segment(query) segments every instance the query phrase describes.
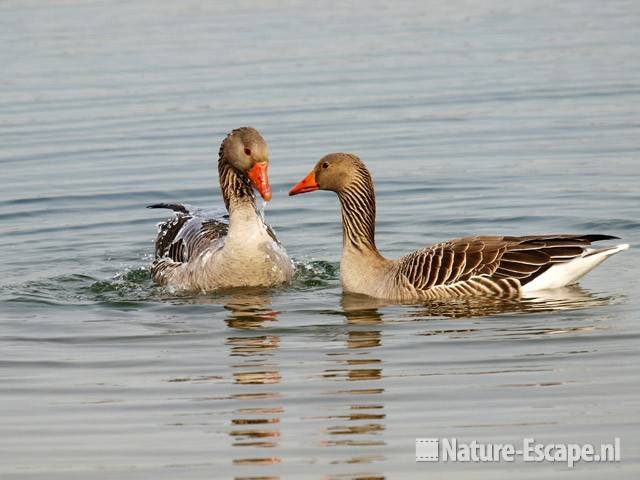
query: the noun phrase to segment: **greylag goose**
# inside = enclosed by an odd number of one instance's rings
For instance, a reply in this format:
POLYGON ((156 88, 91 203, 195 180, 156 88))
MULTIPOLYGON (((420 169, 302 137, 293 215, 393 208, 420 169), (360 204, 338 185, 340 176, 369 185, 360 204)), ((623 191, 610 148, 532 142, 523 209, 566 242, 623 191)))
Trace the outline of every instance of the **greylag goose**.
POLYGON ((528 292, 559 287, 575 283, 584 275, 610 256, 627 248, 626 244, 598 249, 588 248, 592 242, 618 238, 607 235, 590 234, 586 235, 475 236, 456 239, 425 247, 396 260, 388 260, 379 253, 374 240, 376 209, 374 187, 370 173, 362 161, 356 155, 345 153, 333 153, 322 158, 308 175, 290 190, 289 196, 320 190, 334 191, 338 196, 341 206, 343 230, 343 246, 341 264, 341 280, 344 291, 380 298, 399 300, 434 300, 470 296, 516 297, 528 292))
POLYGON ((293 274, 293 265, 285 250, 279 242, 270 226, 266 224, 256 208, 256 201, 253 188, 257 189, 266 202, 272 197, 267 171, 269 162, 267 144, 256 129, 244 126, 229 133, 220 146, 218 165, 221 192, 228 215, 222 215, 216 211, 192 208, 186 205, 162 203, 151 205, 147 208, 168 208, 174 210, 174 216, 159 225, 159 232, 155 244, 155 259, 151 268, 153 280, 159 284, 179 290, 198 291, 211 291, 223 288, 258 286, 273 286, 290 281, 293 274))

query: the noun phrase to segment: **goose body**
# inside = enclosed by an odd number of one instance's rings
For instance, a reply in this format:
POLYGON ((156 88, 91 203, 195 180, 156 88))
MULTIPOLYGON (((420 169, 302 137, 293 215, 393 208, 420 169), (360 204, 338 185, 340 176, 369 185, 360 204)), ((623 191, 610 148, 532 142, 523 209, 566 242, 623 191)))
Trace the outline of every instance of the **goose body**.
POLYGON ((181 204, 153 204, 148 208, 168 208, 174 210, 174 216, 160 224, 155 244, 155 259, 151 267, 152 277, 156 283, 179 290, 196 291, 212 291, 226 288, 260 286, 269 287, 289 282, 293 275, 293 265, 286 251, 278 241, 273 231, 257 211, 252 185, 259 189, 262 196, 267 200, 272 196, 266 175, 267 152, 266 144, 257 131, 247 127, 232 131, 222 143, 218 162, 221 189, 228 215, 221 211, 197 209, 181 204), (250 158, 237 160, 243 155, 250 158))
POLYGON ((611 255, 628 248, 626 244, 598 249, 591 249, 591 242, 618 238, 608 235, 573 235, 569 234, 522 236, 474 236, 455 239, 422 248, 396 260, 388 260, 380 254, 375 244, 375 196, 373 184, 369 171, 359 158, 352 154, 338 153, 324 156, 308 176, 291 189, 290 196, 320 189, 336 191, 341 205, 343 230, 343 247, 341 263, 341 280, 344 291, 380 298, 399 300, 435 300, 470 296, 515 297, 546 289, 562 287, 573 284, 611 255))

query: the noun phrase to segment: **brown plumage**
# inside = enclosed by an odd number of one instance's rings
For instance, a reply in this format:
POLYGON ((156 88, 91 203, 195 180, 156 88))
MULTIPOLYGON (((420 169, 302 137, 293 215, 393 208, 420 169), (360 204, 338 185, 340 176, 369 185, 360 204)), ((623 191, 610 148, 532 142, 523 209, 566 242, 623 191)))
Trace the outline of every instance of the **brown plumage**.
POLYGON ((627 247, 623 246, 594 250, 588 249, 592 242, 618 238, 607 235, 543 235, 516 237, 510 236, 473 236, 443 242, 417 250, 397 260, 388 260, 380 254, 375 244, 375 196, 373 183, 367 168, 357 156, 345 152, 324 156, 308 176, 291 189, 290 195, 321 189, 335 191, 341 203, 343 230, 343 252, 341 264, 341 277, 344 290, 382 298, 403 299, 436 299, 471 296, 511 297, 520 295, 531 284, 532 289, 549 288, 575 282, 608 256, 627 247), (566 268, 556 268, 550 275, 542 276, 559 264, 566 268))
POLYGON ((430 246, 413 252, 398 260, 396 274, 399 281, 408 283, 423 298, 440 298, 442 293, 449 293, 457 297, 468 285, 460 285, 461 290, 455 288, 447 289, 458 283, 469 283, 473 288, 473 294, 508 295, 517 294, 516 282, 501 283, 497 280, 517 280, 520 287, 525 285, 546 271, 554 264, 568 261, 582 255, 593 241, 618 238, 606 235, 543 235, 522 237, 502 236, 481 236, 460 238, 430 246), (437 286, 444 287, 439 290, 432 290, 437 286))

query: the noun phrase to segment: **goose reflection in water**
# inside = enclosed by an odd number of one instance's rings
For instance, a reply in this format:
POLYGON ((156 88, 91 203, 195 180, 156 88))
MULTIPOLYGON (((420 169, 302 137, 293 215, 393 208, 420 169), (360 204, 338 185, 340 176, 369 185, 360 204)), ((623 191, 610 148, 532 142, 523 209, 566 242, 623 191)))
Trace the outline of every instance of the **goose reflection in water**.
MULTIPOLYGON (((363 449, 361 453, 333 463, 361 464, 384 461, 385 431, 384 395, 385 391, 381 384, 383 379, 383 361, 375 352, 383 343, 380 326, 384 323, 380 308, 397 306, 397 302, 384 301, 365 296, 345 294, 342 298, 342 314, 346 317, 348 329, 346 333, 345 349, 327 353, 336 367, 325 369, 322 374, 323 378, 333 381, 364 382, 354 388, 334 390, 327 393, 333 396, 348 395, 354 397, 348 402, 346 413, 323 417, 339 422, 325 429, 329 437, 322 443, 325 447, 347 446, 363 449)), ((547 292, 541 292, 535 297, 516 299, 468 299, 457 301, 431 302, 427 304, 415 305, 405 315, 412 319, 435 317, 458 318, 484 317, 497 315, 561 311, 605 305, 612 300, 608 297, 599 297, 578 286, 574 286, 547 292)), ((425 333, 431 334, 459 332, 455 329, 425 333)), ((384 478, 369 474, 369 478, 384 478)), ((588 329, 592 327, 577 327, 588 329)), ((464 329, 468 332, 474 329, 464 329)))
MULTIPOLYGON (((614 299, 609 296, 599 296, 577 285, 541 292, 534 296, 517 299, 474 298, 443 301, 431 301, 427 303, 406 305, 402 312, 394 312, 393 320, 405 321, 428 320, 440 318, 451 319, 468 319, 488 317, 499 317, 505 315, 519 315, 569 311, 607 305, 614 299)), ((570 326, 564 322, 560 324, 547 317, 542 323, 538 322, 534 325, 529 322, 515 321, 505 326, 493 328, 493 334, 508 336, 523 336, 585 332, 593 331, 596 327, 593 323, 585 324, 581 316, 581 324, 570 326)), ((357 309, 370 314, 378 309, 397 307, 399 303, 357 295, 347 295, 348 301, 354 316, 357 309)), ((487 325, 480 327, 469 323, 450 327, 430 328, 420 334, 427 336, 436 335, 464 335, 476 332, 487 325)))
MULTIPOLYGON (((225 300, 225 307, 230 313, 226 322, 232 333, 227 337, 226 342, 230 349, 229 356, 238 361, 232 361, 234 393, 230 397, 244 406, 233 410, 229 432, 234 447, 250 447, 262 449, 272 449, 278 446, 281 434, 279 424, 284 410, 281 404, 281 394, 272 387, 281 384, 282 378, 275 355, 280 345, 280 336, 262 333, 262 328, 278 320, 276 312, 271 309, 271 298, 267 292, 257 290, 233 294, 225 300)), ((266 454, 232 459, 234 465, 259 466, 279 464, 281 460, 279 456, 266 454)), ((278 476, 261 476, 260 478, 278 479, 278 476)))
MULTIPOLYGON (((346 318, 343 336, 338 335, 335 340, 343 345, 324 354, 331 366, 322 370, 320 377, 335 387, 322 392, 332 399, 327 414, 306 418, 323 422, 320 445, 331 450, 331 464, 359 470, 350 472, 350 477, 381 479, 386 478, 375 468, 385 462, 386 432, 385 391, 382 355, 377 353, 383 345, 382 329, 384 309, 398 304, 356 295, 342 295, 341 309, 336 312, 346 318)), ((257 473, 262 478, 279 478, 271 468, 281 462, 279 452, 281 435, 280 422, 285 412, 281 392, 283 380, 277 354, 281 343, 280 335, 272 333, 278 321, 278 313, 272 309, 271 294, 265 291, 246 291, 225 295, 222 299, 229 313, 226 322, 230 332, 225 342, 229 349, 230 365, 232 369, 232 391, 230 396, 239 406, 232 411, 228 433, 232 440, 231 445, 246 455, 234 455, 233 465, 241 465, 246 474, 257 473)), ((578 286, 554 291, 547 295, 516 300, 472 299, 405 306, 401 312, 394 312, 393 320, 426 319, 430 317, 467 318, 512 314, 561 311, 607 304, 611 298, 596 296, 578 286)), ((425 335, 459 332, 455 329, 424 332, 425 335)))
POLYGON ((408 317, 437 317, 460 318, 482 317, 505 314, 532 313, 537 313, 572 310, 607 305, 613 298, 609 296, 599 296, 577 285, 567 287, 537 292, 535 296, 529 296, 516 299, 512 298, 484 298, 480 297, 455 299, 443 301, 430 301, 426 303, 418 303, 412 302, 402 303, 358 295, 345 295, 352 311, 351 316, 359 309, 364 312, 392 306, 402 305, 409 306, 408 317))
MULTIPOLYGON (((322 373, 323 378, 333 382, 357 382, 350 386, 326 393, 334 398, 346 398, 338 409, 343 410, 320 418, 329 419, 332 424, 325 429, 327 437, 321 443, 323 447, 335 448, 336 459, 333 464, 365 465, 385 461, 384 448, 386 444, 382 436, 386 429, 383 397, 385 390, 380 384, 383 376, 382 359, 374 353, 382 344, 380 327, 383 319, 376 309, 361 303, 350 296, 343 296, 341 303, 342 313, 346 318, 347 328, 343 349, 326 353, 331 363, 338 364, 333 368, 325 369, 322 373), (351 446, 345 453, 338 447, 351 446)), ((370 472, 353 472, 349 478, 385 479, 382 474, 370 472)))

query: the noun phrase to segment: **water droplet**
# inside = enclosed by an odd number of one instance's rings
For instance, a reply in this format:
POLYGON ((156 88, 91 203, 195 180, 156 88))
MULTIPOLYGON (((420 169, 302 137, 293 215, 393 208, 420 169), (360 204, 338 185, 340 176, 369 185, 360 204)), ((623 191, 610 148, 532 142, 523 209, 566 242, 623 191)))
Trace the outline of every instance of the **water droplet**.
POLYGON ((260 217, 263 222, 265 221, 265 210, 268 203, 266 200, 262 200, 260 207, 258 209, 258 213, 260 217))

